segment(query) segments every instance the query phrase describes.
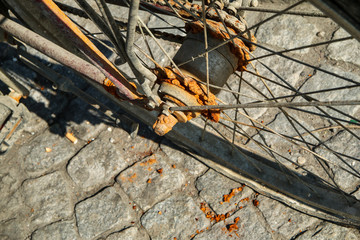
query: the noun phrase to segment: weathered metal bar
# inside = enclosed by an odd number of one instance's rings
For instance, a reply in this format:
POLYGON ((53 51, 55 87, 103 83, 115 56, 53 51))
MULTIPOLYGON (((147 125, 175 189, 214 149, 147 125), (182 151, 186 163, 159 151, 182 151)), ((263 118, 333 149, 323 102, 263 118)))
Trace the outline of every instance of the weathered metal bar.
POLYGON ((9 33, 16 38, 20 40, 51 58, 70 68, 99 83, 102 84, 106 78, 104 74, 98 69, 93 65, 79 57, 73 54, 61 47, 43 37, 36 33, 13 21, 7 18, 0 14, 0 28, 9 33))
POLYGON ((351 100, 347 101, 328 101, 316 102, 318 101, 310 102, 297 102, 275 103, 257 103, 239 104, 217 105, 211 105, 193 106, 189 106, 171 107, 170 110, 177 111, 196 111, 216 109, 220 109, 225 110, 223 109, 244 108, 267 108, 290 107, 298 107, 321 106, 333 106, 356 105, 360 105, 360 100, 351 100))
POLYGON ((130 100, 135 100, 143 97, 137 93, 136 87, 129 82, 127 80, 120 72, 81 31, 52 0, 29 0, 25 1, 17 0, 7 0, 7 2, 21 17, 32 28, 37 28, 39 25, 43 30, 38 32, 48 38, 48 35, 59 44, 72 52, 81 56, 80 52, 88 57, 103 73, 116 87, 121 95, 130 100))

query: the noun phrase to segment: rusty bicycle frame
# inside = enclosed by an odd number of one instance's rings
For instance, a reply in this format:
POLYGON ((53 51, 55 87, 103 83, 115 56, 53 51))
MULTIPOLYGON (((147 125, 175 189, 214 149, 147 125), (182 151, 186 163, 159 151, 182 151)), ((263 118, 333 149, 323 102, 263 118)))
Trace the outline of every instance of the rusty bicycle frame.
MULTIPOLYGON (((143 108, 137 107, 136 104, 149 109, 149 100, 144 93, 140 93, 138 88, 133 83, 128 81, 114 65, 96 47, 85 35, 65 14, 52 0, 15 0, 6 1, 17 14, 19 19, 23 20, 33 31, 4 15, 0 15, 0 27, 18 41, 25 43, 57 61, 81 74, 103 93, 131 115, 150 126, 155 122, 156 116, 143 108)), ((335 190, 320 184, 312 186, 319 194, 315 195, 293 175, 282 172, 278 166, 268 163, 264 157, 254 153, 248 149, 236 147, 236 151, 216 134, 208 133, 203 141, 198 141, 202 136, 202 128, 195 123, 187 123, 186 130, 181 123, 165 136, 198 157, 200 161, 214 169, 257 190, 261 193, 281 201, 303 212, 325 219, 347 225, 360 226, 360 203, 350 196, 345 197, 335 190), (348 201, 352 201, 353 205, 346 208, 348 201), (249 159, 257 163, 250 164, 249 159)), ((59 77, 55 83, 60 90, 75 93, 75 88, 71 82, 59 77)), ((29 66, 34 60, 20 47, 20 55, 29 66)), ((150 4, 142 3, 151 10, 170 10, 165 8, 158 8, 150 4)), ((117 3, 123 1, 108 0, 108 2, 117 3)))

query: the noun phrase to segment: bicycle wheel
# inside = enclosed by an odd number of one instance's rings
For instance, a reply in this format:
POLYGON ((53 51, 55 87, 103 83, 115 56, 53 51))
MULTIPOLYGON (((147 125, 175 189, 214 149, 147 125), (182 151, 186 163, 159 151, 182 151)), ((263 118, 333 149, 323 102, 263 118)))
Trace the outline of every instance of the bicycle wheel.
MULTIPOLYGON (((204 9, 183 1, 148 1, 141 4, 143 22, 138 24, 136 47, 136 55, 148 69, 170 66, 204 82, 202 89, 205 97, 209 90, 216 94, 216 103, 222 106, 219 114, 220 106, 202 105, 182 98, 183 91, 164 84, 160 87, 163 97, 173 104, 171 109, 181 116, 174 116, 185 121, 201 110, 204 114, 186 123, 179 123, 165 136, 182 146, 201 155, 205 163, 230 177, 245 183, 259 192, 272 197, 311 215, 348 225, 360 226, 360 196, 358 191, 360 184, 360 139, 359 74, 357 54, 360 48, 358 43, 349 36, 331 20, 303 1, 297 2, 273 13, 264 13, 268 3, 264 2, 261 9, 254 8, 247 14, 248 26, 246 30, 240 28, 236 31, 226 24, 226 17, 231 15, 218 9, 219 5, 211 4, 204 9), (190 25, 196 21, 201 25, 204 21, 202 13, 214 10, 220 31, 225 37, 219 40, 211 35, 215 32, 208 26, 198 30, 190 25), (231 57, 234 51, 232 44, 241 44, 246 64, 237 65, 240 61, 231 57), (211 107, 216 108, 216 117, 210 115, 214 112, 205 110, 211 107), (257 42, 250 38, 249 30, 254 31, 257 42), (162 19, 163 27, 154 19, 162 19), (174 46, 181 49, 176 53, 174 46), (169 40, 173 41, 170 45, 165 43, 169 40), (159 41, 154 35, 164 39, 159 41), (237 69, 242 71, 233 73, 237 69)), ((119 103, 131 114, 152 126, 155 121, 154 115, 124 103, 119 103)), ((112 5, 113 15, 117 16, 128 9, 112 5)), ((87 32, 92 38, 101 42, 106 38, 87 32)), ((132 76, 128 66, 122 65, 118 68, 132 76)), ((60 5, 66 10, 75 14, 80 12, 64 5, 60 5)), ((100 11, 104 19, 110 18, 104 9, 100 11)), ((118 22, 126 26, 128 20, 117 18, 118 22)), ((116 4, 123 1, 107 1, 116 4)))

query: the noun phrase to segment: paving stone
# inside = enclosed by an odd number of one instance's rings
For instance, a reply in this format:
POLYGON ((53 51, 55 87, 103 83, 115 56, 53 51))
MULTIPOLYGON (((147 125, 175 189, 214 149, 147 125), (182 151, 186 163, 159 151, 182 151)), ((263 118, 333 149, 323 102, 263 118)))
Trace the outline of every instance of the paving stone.
POLYGON ((161 149, 169 158, 175 162, 175 166, 183 168, 186 172, 188 172, 191 176, 196 177, 204 173, 208 168, 206 165, 202 164, 202 163, 191 156, 181 151, 177 150, 177 149, 169 140, 165 140, 160 144, 161 149))
POLYGON ((157 150, 159 146, 158 142, 159 142, 161 138, 152 132, 146 127, 140 125, 138 134, 135 138, 131 138, 130 134, 122 129, 117 127, 111 129, 111 135, 103 135, 104 138, 108 139, 109 143, 113 143, 116 147, 118 149, 122 150, 122 156, 125 162, 129 162, 133 163, 134 162, 142 159, 153 154, 157 150))
POLYGON ((20 209, 22 204, 23 204, 21 194, 19 190, 21 184, 24 179, 21 177, 23 173, 18 166, 18 161, 12 158, 7 161, 1 158, 0 177, 0 209, 3 209, 0 212, 0 222, 6 219, 13 218, 15 213, 20 209))
MULTIPOLYGON (((79 139, 86 141, 93 140, 106 128, 106 124, 109 120, 105 115, 94 109, 90 105, 79 98, 75 98, 68 107, 63 117, 59 120, 59 124, 63 126, 63 133, 71 132, 79 139)), ((98 91, 97 94, 93 89, 88 92, 94 97, 96 94, 99 95, 98 91)), ((107 104, 104 101, 103 104, 107 104)))
POLYGON ((36 240, 45 240, 52 239, 71 240, 80 239, 79 235, 78 235, 75 222, 71 221, 60 221, 44 227, 35 231, 31 236, 31 239, 36 240))
POLYGON ((81 190, 88 192, 96 190, 114 181, 114 177, 129 164, 128 162, 123 159, 121 149, 118 149, 116 145, 112 144, 106 138, 100 138, 92 142, 80 151, 70 162, 67 167, 67 171, 72 179, 81 190))
MULTIPOLYGON (((306 67, 302 65, 278 56, 272 56, 274 57, 262 59, 262 63, 266 65, 270 69, 268 69, 258 62, 253 62, 260 75, 279 83, 277 84, 264 80, 264 81, 275 97, 284 96, 294 93, 283 86, 287 85, 281 81, 285 81, 292 86, 298 88, 305 78, 302 74, 306 67)), ((237 75, 232 75, 227 82, 230 88, 234 91, 238 91, 239 85, 241 83, 240 94, 239 99, 241 103, 248 103, 263 99, 272 97, 262 80, 258 77, 245 72, 241 75, 248 83, 239 80, 241 79, 237 75)), ((246 110, 248 115, 255 119, 259 119, 266 123, 272 121, 274 118, 276 113, 274 109, 260 108, 250 108, 246 110), (267 114, 268 111, 272 114, 267 114)), ((233 94, 222 90, 218 95, 218 98, 229 104, 237 104, 237 99, 233 94)), ((238 114, 238 121, 250 124, 252 123, 244 116, 238 114)), ((264 50, 260 49, 256 49, 254 53, 257 56, 261 56, 268 53, 264 50)), ((227 110, 226 112, 233 120, 235 115, 235 110, 227 110)), ((254 72, 253 68, 249 68, 250 72, 254 72)), ((245 131, 249 127, 242 126, 245 131)), ((283 101, 281 98, 279 102, 283 101)))
POLYGON ((168 158, 160 153, 156 153, 148 157, 122 172, 117 178, 117 182, 121 185, 125 192, 145 211, 158 202, 163 200, 169 196, 175 191, 181 188, 185 183, 185 177, 180 170, 172 167, 168 162, 168 158))
POLYGON ((307 231, 297 237, 296 239, 303 240, 311 239, 315 240, 332 239, 342 239, 351 240, 360 239, 360 234, 358 230, 353 228, 348 228, 327 222, 323 223, 325 224, 320 224, 315 228, 307 231))
POLYGON ((76 218, 80 236, 85 239, 90 239, 110 229, 118 230, 130 226, 132 222, 136 221, 137 215, 137 211, 132 208, 133 204, 126 195, 118 187, 108 187, 99 193, 77 204, 75 208, 76 218))
MULTIPOLYGON (((108 4, 109 8, 115 19, 117 19, 125 21, 126 24, 127 22, 127 21, 129 13, 129 8, 127 7, 123 7, 113 4, 108 4)), ((138 16, 146 23, 148 22, 151 14, 147 11, 144 11, 140 9, 139 12, 138 16)))
MULTIPOLYGON (((287 15, 282 15, 273 20, 267 22, 261 25, 257 31, 255 35, 259 42, 275 46, 282 48, 289 49, 297 47, 311 44, 315 37, 318 31, 315 25, 309 22, 308 18, 299 16, 287 15), (296 39, 296 41, 293 40, 296 39)), ((309 52, 309 48, 299 50, 295 52, 303 54, 309 52)))
POLYGON ((23 167, 28 173, 33 174, 40 174, 45 172, 59 165, 64 164, 74 155, 77 150, 79 146, 77 146, 72 143, 67 139, 61 136, 61 132, 57 126, 54 126, 40 135, 31 140, 30 143, 25 145, 19 149, 19 154, 23 159, 23 167))
MULTIPOLYGON (((331 149, 335 149, 339 153, 341 153, 345 155, 340 158, 328 151, 325 147, 321 146, 314 151, 326 159, 331 163, 337 165, 338 167, 334 167, 334 171, 335 175, 334 179, 337 183, 343 190, 347 192, 351 192, 355 190, 360 183, 359 177, 353 175, 348 172, 349 171, 355 175, 354 171, 360 172, 360 167, 359 162, 353 159, 360 159, 359 140, 348 132, 344 131, 338 134, 324 144, 331 149), (345 157, 346 155, 354 158, 352 159, 345 157), (340 167, 340 165, 343 169, 338 168, 340 167), (345 164, 347 162, 348 166, 345 164), (345 169, 348 171, 343 170, 345 169)), ((357 136, 359 136, 360 130, 356 129, 349 129, 357 136)))
POLYGON ((315 224, 319 223, 319 219, 309 216, 289 208, 282 204, 276 201, 261 195, 258 196, 259 205, 258 207, 261 211, 272 230, 276 231, 285 236, 293 236, 302 231, 315 224))
POLYGON ((144 229, 140 228, 141 229, 134 227, 130 227, 120 232, 114 233, 110 235, 105 239, 108 240, 150 240, 150 238, 144 229))
MULTIPOLYGON (((307 81, 305 83, 300 90, 302 92, 310 92, 314 91, 347 86, 353 85, 354 84, 344 79, 343 79, 318 71, 314 76, 307 81)), ((310 95, 314 98, 320 101, 337 101, 355 100, 358 95, 358 88, 351 88, 349 89, 342 89, 334 91, 330 91, 317 93, 310 95)), ((359 76, 351 72, 342 70, 342 69, 325 64, 319 67, 323 69, 341 76, 354 81, 358 81, 359 76)), ((336 108, 350 115, 355 116, 360 113, 360 106, 340 106, 336 108)), ((341 114, 332 110, 326 109, 326 111, 330 116, 337 117, 344 119, 345 117, 341 114)), ((299 96, 298 101, 302 100, 299 96)))
POLYGON ((69 194, 69 189, 67 188, 67 184, 64 178, 60 172, 56 172, 34 179, 30 179, 25 181, 22 186, 22 190, 24 198, 24 201, 29 208, 29 212, 32 226, 43 226, 52 222, 57 221, 63 218, 70 217, 73 213, 73 208, 71 205, 71 200, 69 194))
MULTIPOLYGON (((353 39, 352 40, 342 41, 335 43, 329 44, 328 48, 327 49, 329 53, 328 52, 328 57, 333 58, 331 59, 339 60, 351 63, 358 65, 360 65, 360 60, 358 56, 360 55, 360 44, 357 40, 353 39)), ((344 29, 340 28, 340 29, 336 31, 333 38, 336 39, 343 38, 349 36, 350 36, 344 29)))
POLYGON ((253 191, 247 187, 243 187, 241 191, 235 193, 234 196, 229 199, 229 201, 224 201, 224 195, 231 193, 233 189, 236 189, 243 186, 241 184, 230 179, 222 175, 211 169, 203 175, 197 179, 196 184, 196 188, 198 189, 200 197, 206 201, 214 211, 218 214, 224 214, 228 212, 233 211, 237 208, 240 200, 249 196, 253 191))
POLYGON ((28 223, 26 222, 26 218, 23 216, 19 216, 18 218, 14 218, 14 217, 11 218, 6 220, 0 221, 0 239, 4 240, 21 239, 25 239, 28 235, 28 223))
POLYGON ((161 19, 154 15, 150 17, 148 24, 148 28, 152 28, 157 31, 169 33, 176 35, 182 36, 186 36, 185 27, 184 29, 185 24, 184 21, 176 17, 165 15, 158 15, 162 18, 161 19), (171 28, 169 29, 160 29, 162 28, 171 28))
POLYGON ((189 239, 191 235, 195 234, 197 230, 200 231, 205 229, 210 226, 210 221, 206 218, 204 213, 200 209, 200 204, 189 196, 177 194, 179 195, 174 195, 164 201, 157 204, 143 215, 141 218, 141 223, 147 231, 152 239, 189 239))
POLYGON ((216 239, 220 240, 235 239, 261 239, 263 240, 268 239, 272 239, 271 235, 262 225, 259 220, 254 207, 248 206, 238 211, 230 217, 213 225, 210 230, 202 232, 194 237, 194 240, 207 239, 216 239), (235 224, 238 229, 230 230, 230 225, 234 224, 235 218, 239 218, 239 221, 235 224))
POLYGON ((55 91, 51 88, 52 84, 48 81, 39 76, 33 71, 26 67, 18 61, 14 62, 12 60, 3 63, 2 67, 10 76, 18 81, 30 90, 29 95, 27 98, 22 99, 22 101, 30 111, 35 113, 44 120, 48 122, 54 117, 51 116, 57 115, 62 112, 68 103, 68 99, 65 93, 55 91))
MULTIPOLYGON (((150 50, 154 57, 154 60, 161 66, 165 66, 163 67, 170 65, 170 61, 166 54, 168 55, 171 58, 175 55, 180 46, 178 44, 165 40, 161 39, 157 39, 157 40, 166 53, 167 54, 164 53, 158 45, 150 36, 146 36, 147 41, 149 45, 150 50)), ((151 56, 149 51, 146 49, 148 49, 145 41, 141 35, 139 35, 138 40, 134 43, 138 46, 143 50, 149 55, 151 56)), ((144 61, 150 68, 154 68, 155 66, 151 60, 146 57, 144 57, 144 61)), ((140 52, 142 51, 135 50, 136 53, 140 56, 145 56, 140 52)))

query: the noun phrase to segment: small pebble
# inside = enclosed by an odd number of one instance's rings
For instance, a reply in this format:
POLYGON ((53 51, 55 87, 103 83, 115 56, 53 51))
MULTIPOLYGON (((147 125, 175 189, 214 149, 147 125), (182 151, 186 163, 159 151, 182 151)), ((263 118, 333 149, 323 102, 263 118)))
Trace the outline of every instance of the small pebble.
POLYGON ((297 162, 299 165, 304 165, 306 162, 306 158, 302 157, 298 157, 297 162))
POLYGON ((325 32, 323 31, 321 31, 316 34, 318 37, 325 37, 325 32))

